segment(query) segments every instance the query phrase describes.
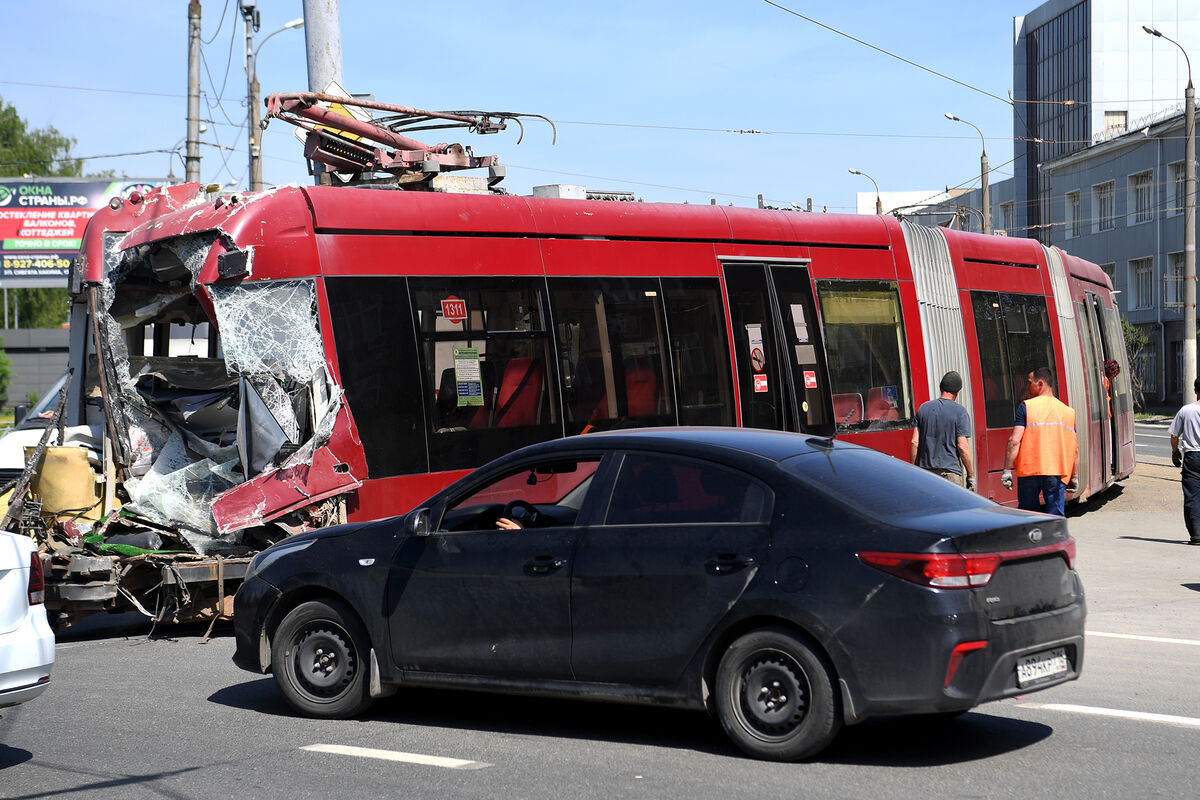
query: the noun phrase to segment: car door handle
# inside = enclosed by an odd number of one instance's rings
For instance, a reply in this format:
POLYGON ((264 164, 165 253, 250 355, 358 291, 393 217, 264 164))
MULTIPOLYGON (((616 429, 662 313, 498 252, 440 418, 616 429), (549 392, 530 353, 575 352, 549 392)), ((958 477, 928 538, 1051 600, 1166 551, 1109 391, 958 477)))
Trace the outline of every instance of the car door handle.
POLYGON ((713 558, 706 562, 706 566, 712 571, 719 574, 728 573, 754 565, 756 561, 753 557, 730 554, 723 554, 713 558))
POLYGON ((528 571, 537 574, 546 574, 564 567, 567 563, 566 559, 559 558, 549 555, 540 555, 527 562, 525 566, 528 571))

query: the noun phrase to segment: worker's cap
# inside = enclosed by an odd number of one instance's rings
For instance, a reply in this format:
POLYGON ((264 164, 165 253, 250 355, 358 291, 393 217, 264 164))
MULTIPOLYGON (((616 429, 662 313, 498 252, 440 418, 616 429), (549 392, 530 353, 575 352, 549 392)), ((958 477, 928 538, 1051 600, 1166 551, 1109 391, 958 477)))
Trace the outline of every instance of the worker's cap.
POLYGON ((962 379, 957 371, 948 371, 942 378, 940 384, 940 390, 943 392, 958 393, 962 388, 963 384, 962 379))

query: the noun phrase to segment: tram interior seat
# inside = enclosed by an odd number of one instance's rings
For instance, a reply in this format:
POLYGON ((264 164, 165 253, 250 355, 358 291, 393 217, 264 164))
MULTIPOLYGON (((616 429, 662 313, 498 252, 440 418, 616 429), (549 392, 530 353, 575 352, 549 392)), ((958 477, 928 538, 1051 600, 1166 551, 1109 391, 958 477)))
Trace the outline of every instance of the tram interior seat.
MULTIPOLYGON (((482 386, 483 406, 458 406, 458 398, 456 372, 453 367, 442 370, 435 402, 438 430, 450 430, 466 428, 468 424, 475 425, 475 418, 490 405, 495 384, 494 373, 490 362, 480 361, 480 369, 482 386)), ((486 426, 486 412, 482 424, 486 426)))
POLYGON ((864 419, 863 411, 864 407, 862 395, 858 393, 841 393, 832 395, 835 422, 839 424, 852 424, 860 422, 864 419))
POLYGON ((488 405, 480 408, 471 421, 471 428, 487 427, 489 423, 493 427, 514 427, 539 423, 544 385, 544 370, 541 360, 530 357, 511 358, 505 365, 496 398, 494 415, 488 405))
MULTIPOLYGON (((629 359, 623 363, 624 380, 626 391, 626 412, 623 416, 627 418, 635 418, 655 416, 663 412, 662 407, 663 394, 661 385, 650 358, 642 356, 629 359)), ((588 419, 592 423, 609 418, 607 394, 603 394, 588 419)))
POLYGON ((867 397, 866 420, 891 421, 900 420, 900 414, 895 402, 884 394, 884 387, 870 387, 867 397))

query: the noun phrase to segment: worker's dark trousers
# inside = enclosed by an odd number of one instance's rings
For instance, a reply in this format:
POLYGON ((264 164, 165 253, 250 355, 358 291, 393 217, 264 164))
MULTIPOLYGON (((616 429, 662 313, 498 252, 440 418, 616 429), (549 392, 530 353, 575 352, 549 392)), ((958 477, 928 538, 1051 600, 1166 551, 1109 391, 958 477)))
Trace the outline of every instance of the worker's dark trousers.
POLYGON ((1183 457, 1181 480, 1184 499, 1184 519, 1191 543, 1200 545, 1200 451, 1188 451, 1183 457))

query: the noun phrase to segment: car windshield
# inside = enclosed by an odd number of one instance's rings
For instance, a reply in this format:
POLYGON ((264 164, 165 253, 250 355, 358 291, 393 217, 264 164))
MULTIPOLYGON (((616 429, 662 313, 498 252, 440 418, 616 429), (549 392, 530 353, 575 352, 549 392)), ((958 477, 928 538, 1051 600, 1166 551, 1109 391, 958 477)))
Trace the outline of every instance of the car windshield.
POLYGON ((915 467, 888 455, 871 450, 855 448, 810 453, 789 459, 781 464, 782 468, 832 499, 881 520, 892 520, 972 508, 991 507, 993 503, 934 474, 915 467))

